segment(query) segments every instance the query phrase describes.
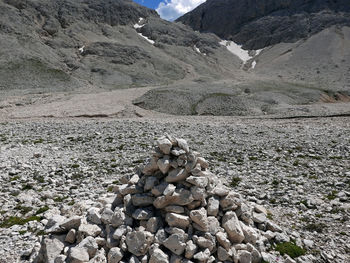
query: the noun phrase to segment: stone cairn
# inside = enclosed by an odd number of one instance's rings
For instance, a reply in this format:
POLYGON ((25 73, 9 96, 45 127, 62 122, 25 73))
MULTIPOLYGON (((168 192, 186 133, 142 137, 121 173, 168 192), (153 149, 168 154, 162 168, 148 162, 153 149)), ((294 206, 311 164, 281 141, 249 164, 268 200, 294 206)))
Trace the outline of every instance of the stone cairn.
POLYGON ((68 218, 57 215, 48 220, 46 232, 51 234, 42 239, 40 250, 34 262, 50 262, 54 263, 67 262, 75 263, 88 262, 96 263, 139 262, 165 263, 172 262, 224 262, 255 263, 267 259, 266 244, 279 236, 283 239, 285 235, 279 227, 267 219, 267 210, 259 205, 246 202, 242 199, 241 195, 223 184, 222 180, 209 171, 209 163, 196 152, 190 150, 186 141, 167 135, 157 140, 157 146, 149 162, 134 175, 122 179, 122 184, 114 188, 116 196, 113 203, 106 204, 102 207, 91 207, 84 216, 75 216, 68 218))

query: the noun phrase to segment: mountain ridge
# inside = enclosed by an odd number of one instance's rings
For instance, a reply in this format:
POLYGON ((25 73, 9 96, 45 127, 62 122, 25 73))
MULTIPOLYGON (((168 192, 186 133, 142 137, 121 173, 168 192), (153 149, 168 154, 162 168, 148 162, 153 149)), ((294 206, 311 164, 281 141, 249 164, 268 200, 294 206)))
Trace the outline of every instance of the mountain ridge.
POLYGON ((293 1, 289 0, 285 1, 279 0, 208 0, 200 6, 176 20, 190 26, 195 30, 214 33, 223 39, 232 40, 242 45, 246 49, 260 49, 265 47, 283 42, 295 42, 301 39, 315 34, 333 25, 350 26, 350 6, 347 0, 301 0, 293 1))

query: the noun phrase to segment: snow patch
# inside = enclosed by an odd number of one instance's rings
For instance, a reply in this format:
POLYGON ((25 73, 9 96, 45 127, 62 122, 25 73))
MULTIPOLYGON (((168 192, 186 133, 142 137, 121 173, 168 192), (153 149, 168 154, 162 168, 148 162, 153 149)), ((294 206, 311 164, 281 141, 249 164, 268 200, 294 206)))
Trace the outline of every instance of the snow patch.
POLYGON ((83 46, 78 49, 80 52, 81 53, 85 52, 84 51, 85 45, 83 46))
MULTIPOLYGON (((250 60, 259 55, 263 50, 264 49, 255 50, 252 53, 255 55, 253 56, 250 55, 248 50, 246 50, 242 49, 242 45, 239 45, 235 43, 232 41, 223 40, 219 43, 224 46, 225 46, 228 50, 229 51, 238 57, 243 61, 243 64, 245 64, 250 60)), ((255 59, 251 64, 251 69, 253 69, 255 68, 257 63, 255 59)))
POLYGON ((150 43, 153 45, 154 43, 155 45, 155 41, 150 39, 146 36, 142 35, 142 33, 138 33, 138 35, 139 35, 145 39, 150 43))
POLYGON ((254 69, 257 63, 255 60, 252 62, 251 68, 254 69))
MULTIPOLYGON (((140 16, 138 23, 137 22, 134 26, 135 29, 137 29, 141 28, 145 26, 145 19, 141 17, 140 16)), ((142 33, 138 33, 138 35, 139 35, 153 45, 154 43, 155 45, 155 41, 154 41, 150 39, 146 36, 145 37, 142 33)))
POLYGON ((144 25, 145 19, 140 17, 138 23, 137 22, 134 26, 135 29, 138 29, 144 27, 145 23, 144 25))
POLYGON ((206 53, 202 53, 199 48, 195 45, 194 44, 194 48, 193 46, 194 50, 203 55, 206 56, 206 53))
POLYGON ((264 49, 260 49, 255 51, 255 56, 258 56, 263 50, 264 49))
POLYGON ((242 45, 239 45, 231 41, 222 40, 220 43, 221 45, 226 46, 227 49, 232 53, 238 57, 242 60, 244 64, 249 60, 253 58, 253 57, 249 55, 249 51, 242 49, 242 45))

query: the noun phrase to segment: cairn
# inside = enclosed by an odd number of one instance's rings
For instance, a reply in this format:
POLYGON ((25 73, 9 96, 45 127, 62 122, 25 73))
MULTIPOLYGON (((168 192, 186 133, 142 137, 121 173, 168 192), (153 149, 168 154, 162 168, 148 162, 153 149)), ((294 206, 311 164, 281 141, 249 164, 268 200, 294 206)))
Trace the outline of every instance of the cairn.
POLYGON ((155 150, 147 164, 135 175, 121 180, 123 184, 114 187, 116 197, 112 203, 107 203, 102 207, 93 207, 87 210, 86 215, 67 218, 58 215, 49 220, 46 231, 51 234, 42 239, 40 251, 34 260, 39 263, 43 262, 58 263, 64 262, 77 263, 87 262, 94 263, 140 262, 144 263, 217 262, 256 263, 266 259, 269 255, 266 251, 266 244, 278 238, 282 239, 286 236, 279 227, 268 219, 266 209, 259 205, 246 202, 241 195, 225 185, 221 179, 209 171, 208 162, 196 152, 191 151, 186 141, 166 135, 158 140, 155 150))

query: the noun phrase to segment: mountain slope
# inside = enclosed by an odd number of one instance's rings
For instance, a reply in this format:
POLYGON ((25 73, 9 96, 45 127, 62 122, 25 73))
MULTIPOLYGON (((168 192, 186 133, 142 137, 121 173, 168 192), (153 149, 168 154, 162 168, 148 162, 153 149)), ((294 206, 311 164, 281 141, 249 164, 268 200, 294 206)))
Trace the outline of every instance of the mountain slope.
POLYGON ((181 17, 177 20, 192 27, 195 30, 202 32, 211 32, 216 34, 223 39, 233 40, 238 43, 243 45, 244 49, 260 49, 265 47, 283 42, 293 42, 313 35, 333 25, 350 26, 350 6, 348 0, 208 0, 197 8, 181 17))
POLYGON ((215 35, 197 33, 185 26, 161 20, 155 11, 136 4, 130 0, 46 0, 30 0, 26 1, 0 0, 0 89, 15 93, 14 90, 26 92, 47 92, 58 91, 111 89, 138 86, 167 84, 179 80, 191 78, 213 78, 231 76, 239 69, 240 62, 219 45, 219 40, 215 35))
MULTIPOLYGON (((261 49, 256 56, 252 57, 244 64, 243 68, 252 75, 252 78, 267 78, 274 79, 274 83, 280 83, 281 88, 286 83, 293 84, 301 89, 308 89, 319 90, 322 94, 314 94, 314 101, 324 100, 325 96, 330 101, 342 100, 345 96, 349 101, 350 87, 350 6, 348 0, 298 0, 292 1, 270 0, 208 0, 197 8, 177 20, 196 30, 215 33, 221 38, 231 40, 241 45, 244 49, 251 50, 261 49)), ((294 95, 290 91, 290 96, 294 95)))

